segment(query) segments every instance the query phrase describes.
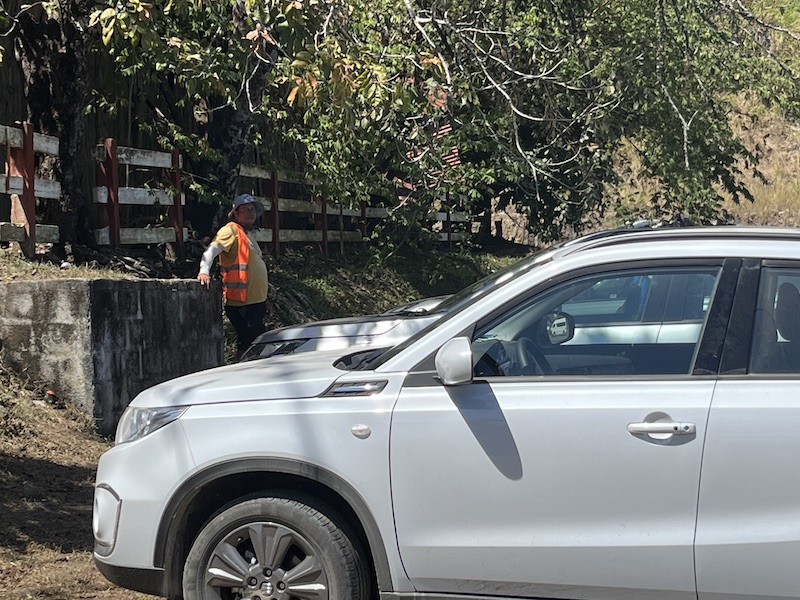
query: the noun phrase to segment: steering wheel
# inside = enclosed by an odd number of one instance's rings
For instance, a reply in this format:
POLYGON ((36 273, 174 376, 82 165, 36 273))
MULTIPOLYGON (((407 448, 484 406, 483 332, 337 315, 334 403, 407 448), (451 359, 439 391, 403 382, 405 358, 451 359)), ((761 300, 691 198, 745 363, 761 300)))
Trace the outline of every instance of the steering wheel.
POLYGON ((525 372, 531 367, 537 367, 541 374, 546 375, 552 375, 554 372, 551 365, 536 344, 530 339, 526 337, 522 337, 516 340, 517 361, 525 372))

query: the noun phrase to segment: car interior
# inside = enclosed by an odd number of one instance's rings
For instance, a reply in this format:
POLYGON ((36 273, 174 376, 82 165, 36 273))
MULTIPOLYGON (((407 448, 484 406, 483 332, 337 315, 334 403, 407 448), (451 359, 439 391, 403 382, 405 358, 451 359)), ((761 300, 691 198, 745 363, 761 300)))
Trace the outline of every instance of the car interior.
POLYGON ((750 372, 761 373, 796 373, 800 367, 800 292, 797 286, 800 281, 800 276, 787 275, 778 270, 766 269, 762 275, 757 308, 755 316, 753 341, 751 351, 750 372))
POLYGON ((707 310, 712 298, 718 272, 716 268, 682 268, 652 272, 634 272, 585 278, 557 286, 545 293, 521 304, 478 332, 473 339, 474 373, 476 377, 558 375, 610 375, 689 374, 707 310), (569 336, 562 341, 554 342, 547 327, 559 319, 572 323, 569 336))

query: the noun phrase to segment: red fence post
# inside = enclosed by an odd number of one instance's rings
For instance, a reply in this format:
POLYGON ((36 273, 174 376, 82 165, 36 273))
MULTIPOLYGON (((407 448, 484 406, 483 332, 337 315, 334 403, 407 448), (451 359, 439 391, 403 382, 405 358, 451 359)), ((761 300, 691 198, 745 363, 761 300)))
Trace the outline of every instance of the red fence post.
POLYGON ((34 181, 35 159, 33 141, 33 127, 31 123, 23 122, 23 148, 10 148, 8 158, 9 176, 17 176, 23 179, 23 191, 21 197, 17 195, 12 195, 11 222, 24 226, 25 238, 19 245, 25 257, 29 259, 34 258, 35 252, 36 207, 34 181))
POLYGON ((98 164, 98 183, 107 188, 106 214, 108 223, 110 244, 115 247, 120 246, 119 185, 119 166, 116 141, 111 138, 105 138, 102 145, 105 150, 105 159, 98 164))
POLYGON ((173 203, 169 211, 170 220, 175 233, 178 258, 183 258, 184 254, 183 223, 183 211, 181 187, 181 157, 178 149, 172 149, 172 168, 170 172, 171 183, 175 191, 173 199, 173 203))

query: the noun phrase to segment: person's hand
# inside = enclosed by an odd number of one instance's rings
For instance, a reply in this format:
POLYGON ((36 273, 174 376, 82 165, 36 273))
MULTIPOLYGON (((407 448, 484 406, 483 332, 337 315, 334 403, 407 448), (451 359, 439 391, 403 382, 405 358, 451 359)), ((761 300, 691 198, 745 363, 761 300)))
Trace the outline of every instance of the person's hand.
POLYGON ((211 278, 209 274, 202 273, 198 274, 197 279, 201 284, 203 286, 207 288, 210 288, 211 278))

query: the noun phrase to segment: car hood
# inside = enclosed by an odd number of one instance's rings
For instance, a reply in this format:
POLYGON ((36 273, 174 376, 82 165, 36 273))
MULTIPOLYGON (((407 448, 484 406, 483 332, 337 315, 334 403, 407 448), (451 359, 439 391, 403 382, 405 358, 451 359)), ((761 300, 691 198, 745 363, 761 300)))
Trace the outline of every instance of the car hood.
POLYGON ((287 340, 323 338, 354 337, 368 337, 384 335, 404 322, 417 320, 424 317, 411 317, 368 315, 367 316, 335 319, 313 322, 301 325, 285 327, 267 332, 258 337, 257 342, 269 342, 287 340))
POLYGON ((131 404, 137 407, 153 407, 178 406, 271 399, 281 399, 313 397, 322 393, 340 376, 347 372, 332 365, 344 354, 339 351, 309 353, 304 355, 274 357, 268 360, 256 360, 219 367, 187 375, 156 385, 141 392, 131 404))

